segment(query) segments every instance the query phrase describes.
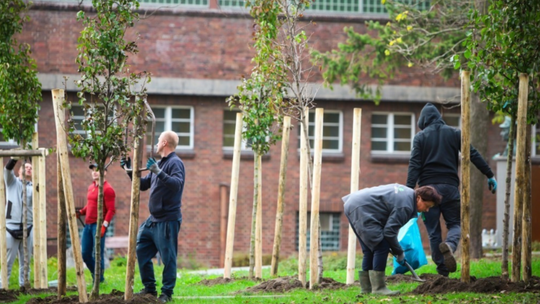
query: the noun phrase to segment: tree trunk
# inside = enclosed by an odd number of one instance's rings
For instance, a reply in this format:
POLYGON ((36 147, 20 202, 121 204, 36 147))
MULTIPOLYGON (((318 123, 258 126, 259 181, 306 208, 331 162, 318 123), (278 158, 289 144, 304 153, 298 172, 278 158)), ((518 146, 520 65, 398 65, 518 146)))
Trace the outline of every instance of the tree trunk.
POLYGON ((288 115, 284 119, 282 142, 281 157, 278 191, 278 197, 276 213, 275 230, 274 244, 272 253, 271 272, 271 276, 276 276, 278 272, 280 250, 282 235, 283 217, 285 186, 288 158, 289 140, 291 119, 288 115))
MULTIPOLYGON (((103 212, 103 206, 104 192, 103 188, 104 182, 104 169, 105 168, 101 167, 99 181, 99 186, 97 212, 97 217, 94 246, 94 256, 95 258, 94 275, 93 287, 90 296, 90 301, 96 301, 99 297, 101 273, 103 271, 101 268, 101 237, 101 228, 103 224, 104 217, 103 212)), ((103 160, 101 165, 105 163, 103 160)))
POLYGON ((258 171, 256 175, 257 181, 255 185, 257 193, 256 197, 258 201, 257 203, 256 226, 256 234, 255 241, 256 239, 255 248, 255 277, 261 280, 262 276, 262 258, 263 254, 262 247, 262 155, 257 152, 256 157, 257 167, 258 171))
POLYGON ((469 253, 470 243, 470 186, 470 137, 470 119, 471 97, 469 88, 470 88, 470 71, 462 71, 461 80, 461 117, 462 121, 461 156, 461 173, 462 178, 461 195, 461 221, 462 229, 461 233, 462 251, 462 259, 461 282, 468 283, 470 282, 470 257, 469 253))
MULTIPOLYGON (((470 254, 472 259, 478 259, 482 258, 482 230, 483 208, 483 196, 484 190, 487 184, 486 178, 478 169, 471 170, 470 209, 470 254)), ((490 159, 487 155, 487 128, 489 120, 489 112, 485 104, 480 101, 478 95, 474 93, 471 103, 471 121, 475 122, 474 127, 470 129, 470 136, 472 144, 485 159, 490 159)))
POLYGON ((504 213, 503 222, 503 229, 502 258, 501 268, 502 272, 502 278, 506 279, 509 277, 508 260, 508 244, 509 232, 510 210, 510 199, 511 189, 512 171, 514 155, 514 145, 516 134, 516 114, 514 113, 511 117, 511 121, 510 126, 508 143, 507 167, 505 185, 504 213))

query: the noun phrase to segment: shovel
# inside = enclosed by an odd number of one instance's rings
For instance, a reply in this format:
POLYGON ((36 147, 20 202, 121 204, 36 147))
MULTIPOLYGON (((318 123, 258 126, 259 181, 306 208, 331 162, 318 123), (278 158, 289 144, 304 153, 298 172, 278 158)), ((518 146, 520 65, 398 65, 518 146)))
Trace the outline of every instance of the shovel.
POLYGON ((425 280, 421 279, 415 272, 411 265, 407 262, 405 261, 404 263, 407 268, 408 268, 412 275, 414 280, 420 282, 425 282, 425 280))

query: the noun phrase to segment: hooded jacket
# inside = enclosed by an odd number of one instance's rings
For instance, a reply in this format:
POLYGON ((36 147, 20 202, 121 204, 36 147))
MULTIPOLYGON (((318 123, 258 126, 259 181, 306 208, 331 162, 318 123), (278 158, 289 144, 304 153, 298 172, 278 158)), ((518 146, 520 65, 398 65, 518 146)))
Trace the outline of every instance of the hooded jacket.
POLYGON ((417 211, 415 191, 400 184, 389 184, 360 190, 350 194, 342 198, 344 202, 344 211, 357 237, 372 251, 384 238, 389 244, 393 255, 397 256, 403 252, 397 237, 400 228, 406 224, 410 219, 417 216, 417 211))
MULTIPOLYGON (((461 150, 461 131, 445 124, 437 108, 432 103, 427 103, 422 110, 420 116, 418 123, 418 127, 422 130, 415 135, 408 170, 407 187, 413 188, 417 185, 422 186, 433 184, 447 184, 455 186, 459 186, 459 177, 458 173, 459 157, 459 153, 461 150)), ((471 144, 470 149, 470 160, 481 172, 489 178, 493 177, 494 175, 489 166, 475 148, 471 144)))

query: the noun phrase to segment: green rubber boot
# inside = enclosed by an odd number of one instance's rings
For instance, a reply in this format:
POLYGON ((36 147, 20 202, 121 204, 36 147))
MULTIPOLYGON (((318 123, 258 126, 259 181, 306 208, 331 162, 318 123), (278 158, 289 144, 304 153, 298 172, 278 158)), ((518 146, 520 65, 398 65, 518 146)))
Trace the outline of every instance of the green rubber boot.
POLYGON ((359 271, 359 279, 362 291, 360 292, 363 294, 367 294, 372 293, 372 286, 370 281, 369 272, 367 271, 359 271))
POLYGON ((378 271, 370 270, 369 272, 369 276, 372 287, 372 293, 377 294, 382 294, 391 296, 400 294, 400 292, 398 291, 393 291, 389 290, 386 286, 385 278, 385 274, 384 271, 378 271))

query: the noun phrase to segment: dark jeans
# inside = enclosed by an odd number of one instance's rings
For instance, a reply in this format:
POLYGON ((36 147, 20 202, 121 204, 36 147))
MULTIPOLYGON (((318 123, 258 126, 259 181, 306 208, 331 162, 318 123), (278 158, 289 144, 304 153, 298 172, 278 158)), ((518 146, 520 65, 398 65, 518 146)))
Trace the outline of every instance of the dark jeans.
POLYGON ((430 208, 428 212, 424 213, 425 220, 424 221, 427 231, 429 235, 430 245, 433 260, 437 266, 437 272, 442 275, 447 276, 449 274, 448 270, 444 264, 444 258, 439 249, 439 244, 443 242, 441 232, 440 218, 441 213, 445 221, 448 231, 445 242, 448 243, 453 251, 457 250, 461 235, 460 216, 460 191, 458 187, 446 184, 432 184, 432 185, 442 197, 441 204, 437 207, 430 208))
POLYGON ((154 274, 152 258, 159 252, 161 258, 164 266, 162 281, 162 294, 172 296, 176 281, 177 267, 178 234, 181 226, 181 221, 153 222, 148 218, 140 227, 137 239, 137 245, 136 250, 140 273, 142 283, 147 291, 152 292, 156 292, 156 282, 154 274))
MULTIPOLYGON (((92 275, 93 279, 95 275, 95 265, 94 244, 96 228, 97 224, 95 223, 93 224, 86 224, 83 230, 81 239, 82 255, 83 260, 92 275)), ((100 252, 101 256, 101 269, 100 282, 104 281, 104 257, 105 239, 105 235, 101 240, 101 248, 100 252)))
POLYGON ((384 271, 387 263, 388 256, 390 249, 388 242, 384 239, 375 247, 373 251, 368 248, 362 241, 363 240, 359 239, 360 243, 363 253, 362 270, 365 271, 373 270, 378 271, 384 271))

